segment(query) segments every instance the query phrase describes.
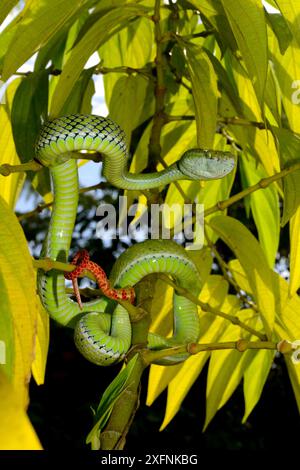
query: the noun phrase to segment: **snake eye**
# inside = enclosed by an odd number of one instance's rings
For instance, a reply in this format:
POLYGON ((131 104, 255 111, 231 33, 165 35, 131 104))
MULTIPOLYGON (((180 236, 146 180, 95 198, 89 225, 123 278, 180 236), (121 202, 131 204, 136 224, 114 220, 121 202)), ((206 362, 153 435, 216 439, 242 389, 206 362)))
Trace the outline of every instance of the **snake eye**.
POLYGON ((222 178, 232 171, 235 165, 235 157, 229 152, 224 152, 212 150, 196 149, 192 149, 185 152, 178 163, 179 170, 187 177, 191 179, 197 179, 206 180, 222 178))

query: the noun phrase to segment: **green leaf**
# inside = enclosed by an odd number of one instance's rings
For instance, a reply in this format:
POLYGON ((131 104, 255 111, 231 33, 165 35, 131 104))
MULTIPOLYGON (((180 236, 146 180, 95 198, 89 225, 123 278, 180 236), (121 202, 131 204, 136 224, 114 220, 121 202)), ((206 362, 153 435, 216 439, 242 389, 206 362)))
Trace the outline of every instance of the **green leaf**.
POLYGON ((6 54, 3 67, 3 79, 6 80, 25 62, 29 59, 40 46, 48 41, 66 22, 76 11, 83 3, 79 0, 51 0, 51 2, 36 0, 32 0, 23 10, 18 19, 18 25, 9 45, 9 53, 6 54))
MULTIPOLYGON (((272 268, 274 264, 279 242, 280 230, 280 215, 278 194, 274 185, 270 185, 269 187, 250 194, 250 204, 255 223, 258 230, 259 238, 260 243, 266 255, 270 267, 272 268)), ((267 177, 267 175, 261 164, 256 164, 255 159, 250 156, 241 160, 241 168, 245 176, 247 187, 255 184, 261 179, 267 177)))
POLYGON ((259 101, 262 107, 268 67, 267 42, 267 35, 265 18, 263 6, 261 0, 221 0, 223 6, 232 30, 247 68, 249 75, 253 82, 257 95, 259 101))
MULTIPOLYGON (((284 177, 284 204, 281 224, 282 228, 290 219, 294 215, 300 204, 300 187, 299 182, 300 174, 300 170, 291 173, 284 177)), ((278 140, 281 160, 284 167, 289 165, 299 160, 300 146, 300 136, 287 129, 273 127, 272 130, 278 140)))
POLYGON ((92 429, 88 435, 86 439, 86 443, 91 443, 94 445, 95 442, 100 441, 100 434, 102 430, 105 426, 111 414, 113 407, 116 402, 120 397, 125 390, 131 378, 139 356, 140 355, 136 354, 115 378, 107 388, 103 394, 95 414, 95 423, 92 429))
POLYGON ((130 145, 132 131, 152 115, 154 111, 153 87, 146 78, 138 75, 134 76, 133 75, 120 77, 115 83, 109 104, 109 117, 119 124, 126 134, 128 148, 130 145), (129 110, 134 110, 134 113, 130 113, 129 110))
POLYGON ((26 162, 30 160, 34 157, 34 145, 43 121, 47 119, 48 91, 48 73, 45 71, 34 73, 23 79, 16 92, 14 98, 11 115, 13 133, 17 151, 22 162, 26 162), (25 124, 30 122, 30 126, 25 124))
POLYGON ((285 121, 285 127, 290 127, 293 132, 300 133, 300 84, 299 78, 300 74, 300 49, 298 44, 294 38, 291 43, 283 55, 280 52, 277 44, 274 40, 272 44, 270 40, 270 45, 271 59, 274 66, 275 73, 281 90, 281 97, 288 124, 285 121))
MULTIPOLYGON (((42 124, 47 118, 48 94, 48 71, 44 71, 32 73, 22 81, 17 90, 14 97, 11 114, 12 129, 17 152, 22 162, 26 162, 35 157, 35 151, 34 147, 37 136, 42 124), (25 124, 30 122, 30 126, 25 124)), ((47 198, 50 192, 50 182, 48 169, 44 169, 30 176, 33 185, 44 198, 47 198)))
POLYGON ((62 109, 62 115, 64 115, 87 112, 88 114, 91 110, 91 98, 94 91, 94 83, 92 79, 94 68, 89 68, 91 69, 83 70, 80 77, 74 86, 72 91, 64 105, 62 109), (88 99, 88 102, 85 101, 88 99))
POLYGON ((280 49, 281 54, 284 54, 286 50, 290 44, 292 39, 292 35, 287 26, 286 18, 285 18, 280 14, 271 14, 267 12, 266 11, 267 18, 278 41, 278 42, 280 49))
POLYGON ((233 52, 237 50, 237 44, 231 29, 223 7, 219 0, 190 0, 190 4, 194 5, 209 22, 216 31, 217 33, 216 35, 221 49, 225 49, 225 46, 229 46, 233 52))
MULTIPOLYGON (((10 104, 16 89, 20 82, 19 78, 12 81, 8 86, 6 96, 7 105, 0 106, 0 127, 1 131, 0 138, 0 164, 4 164, 17 165, 21 163, 16 151, 10 118, 10 104)), ((0 195, 8 204, 13 210, 24 183, 25 177, 24 173, 12 173, 10 176, 4 176, 0 175, 0 195)))
POLYGON ((2 303, 0 330, 0 338, 5 338, 6 344, 7 364, 1 365, 0 368, 5 371, 15 389, 19 401, 25 409, 28 402, 28 385, 33 357, 37 311, 35 273, 32 265, 32 261, 23 231, 15 215, 1 197, 0 199, 0 218, 4 222, 0 224, 0 268, 1 276, 0 281, 1 299, 6 303, 2 303), (11 337, 13 332, 13 342, 11 337))
POLYGON ((298 46, 300 47, 300 5, 298 1, 292 0, 276 0, 276 3, 282 14, 292 34, 298 42, 298 46))
POLYGON ((292 217, 291 216, 289 230, 290 228, 290 277, 289 290, 290 296, 293 296, 297 291, 300 286, 300 206, 298 209, 292 217))
MULTIPOLYGON (((154 58, 153 37, 153 27, 147 18, 140 17, 133 22, 128 23, 127 27, 118 32, 105 42, 105 44, 99 48, 99 55, 101 59, 101 64, 105 67, 113 68, 123 66, 125 67, 140 68, 146 67, 154 58)), ((109 73, 104 75, 105 98, 109 108, 112 94, 115 84, 119 78, 127 75, 119 74, 109 73)))
POLYGON ((233 107, 238 115, 243 116, 243 111, 241 105, 239 96, 237 90, 225 69, 219 60, 215 56, 214 54, 209 51, 205 49, 206 52, 215 70, 215 72, 218 78, 219 87, 221 92, 224 90, 230 100, 233 107))
POLYGON ((5 19, 14 6, 20 1, 18 0, 2 0, 0 7, 0 26, 5 19))
POLYGON ((186 55, 188 69, 192 85, 192 89, 194 101, 197 130, 197 134, 198 146, 202 148, 212 148, 217 122, 217 109, 219 92, 217 86, 217 77, 213 67, 206 53, 199 47, 192 44, 181 42, 180 44, 186 55))
POLYGON ((273 330, 275 315, 275 310, 274 287, 272 279, 272 272, 269 267, 266 257, 258 242, 248 229, 239 221, 230 217, 219 215, 210 220, 210 227, 217 233, 236 255, 245 271, 250 285, 259 308, 267 335, 271 338, 273 330))
POLYGON ((130 4, 118 8, 114 8, 103 16, 97 21, 93 25, 74 47, 64 67, 55 90, 52 101, 51 112, 52 117, 56 117, 60 114, 62 107, 66 101, 84 66, 91 55, 114 34, 120 29, 126 26, 129 19, 146 14, 147 9, 141 5, 130 4))

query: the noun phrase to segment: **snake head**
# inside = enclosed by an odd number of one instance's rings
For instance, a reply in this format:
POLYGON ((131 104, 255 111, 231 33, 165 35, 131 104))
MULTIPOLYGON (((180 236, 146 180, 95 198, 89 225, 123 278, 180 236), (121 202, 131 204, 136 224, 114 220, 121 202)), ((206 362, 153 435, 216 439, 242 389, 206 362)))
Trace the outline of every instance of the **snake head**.
POLYGON ((235 157, 229 152, 216 150, 196 149, 190 149, 184 153, 178 163, 179 170, 184 174, 186 178, 194 180, 203 180, 218 179, 223 177, 230 173, 234 169, 236 162, 235 157))

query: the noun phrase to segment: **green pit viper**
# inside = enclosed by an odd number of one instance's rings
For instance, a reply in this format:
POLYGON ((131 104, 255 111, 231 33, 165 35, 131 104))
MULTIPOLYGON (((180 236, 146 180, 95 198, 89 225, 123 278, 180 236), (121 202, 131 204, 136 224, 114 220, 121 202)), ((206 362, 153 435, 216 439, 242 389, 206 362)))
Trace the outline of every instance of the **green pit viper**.
MULTIPOLYGON (((94 115, 73 114, 49 121, 42 126, 36 145, 36 159, 45 166, 49 167, 53 183, 54 203, 48 231, 43 244, 41 258, 48 257, 55 261, 67 262, 70 245, 77 211, 79 190, 78 183, 77 161, 70 156, 74 151, 90 150, 100 152, 103 156, 103 176, 115 187, 130 190, 142 190, 160 187, 177 180, 208 180, 221 178, 231 172, 235 164, 234 158, 229 152, 195 149, 188 150, 177 162, 161 172, 142 174, 133 174, 127 171, 128 157, 125 135, 121 128, 110 119, 94 115)), ((118 304, 111 309, 112 301, 105 297, 84 303, 80 306, 68 296, 65 290, 65 280, 63 272, 51 271, 46 273, 39 269, 38 276, 38 291, 43 305, 51 317, 62 325, 73 327, 76 346, 89 361, 102 366, 114 364, 124 358, 131 345, 131 326, 127 310, 118 304)), ((170 240, 148 240, 130 247, 116 260, 110 276, 110 285, 114 287, 132 287, 145 276, 151 273, 165 273, 172 276, 181 287, 196 295, 201 287, 198 270, 183 247, 170 240)), ((174 314, 173 337, 167 338, 149 332, 148 345, 149 349, 162 349, 198 341, 200 330, 197 306, 188 299, 175 293, 173 297, 174 314)), ((160 364, 173 364, 187 359, 187 354, 180 354, 157 361, 160 364)))

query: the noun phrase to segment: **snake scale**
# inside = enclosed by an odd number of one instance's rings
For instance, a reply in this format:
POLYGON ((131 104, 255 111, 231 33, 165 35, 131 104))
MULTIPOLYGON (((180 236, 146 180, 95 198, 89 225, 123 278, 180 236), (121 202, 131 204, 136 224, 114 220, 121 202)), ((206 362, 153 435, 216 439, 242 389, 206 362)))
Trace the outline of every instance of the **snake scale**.
MULTIPOLYGON (((36 145, 36 159, 45 166, 49 167, 53 183, 54 202, 48 231, 43 244, 41 257, 48 257, 55 261, 67 262, 78 205, 78 181, 77 162, 71 155, 73 151, 91 150, 99 152, 103 155, 103 175, 115 187, 132 190, 140 190, 160 187, 177 180, 207 180, 221 178, 231 171, 235 164, 233 156, 228 152, 194 149, 186 151, 177 163, 160 172, 143 174, 133 174, 127 171, 128 157, 125 135, 121 128, 111 119, 93 115, 74 114, 49 121, 42 126, 36 145)), ((85 302, 80 306, 66 294, 64 274, 53 270, 46 273, 39 269, 38 276, 38 291, 43 304, 50 316, 60 324, 73 327, 76 346, 89 361, 102 366, 113 364, 124 358, 131 345, 131 325, 127 311, 120 305, 103 296, 99 299, 85 302)), ((165 273, 172 276, 180 286, 197 295, 200 288, 199 272, 183 247, 170 240, 148 240, 130 247, 116 260, 110 276, 110 285, 119 288, 132 287, 145 276, 151 273, 165 273)), ((186 298, 175 293, 173 297, 174 313, 173 337, 167 338, 149 332, 148 347, 152 349, 163 349, 179 344, 199 341, 200 330, 197 306, 186 298)), ((159 364, 173 364, 187 359, 186 353, 160 359, 159 364)))

